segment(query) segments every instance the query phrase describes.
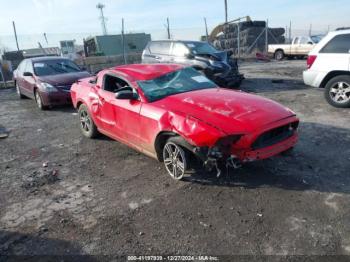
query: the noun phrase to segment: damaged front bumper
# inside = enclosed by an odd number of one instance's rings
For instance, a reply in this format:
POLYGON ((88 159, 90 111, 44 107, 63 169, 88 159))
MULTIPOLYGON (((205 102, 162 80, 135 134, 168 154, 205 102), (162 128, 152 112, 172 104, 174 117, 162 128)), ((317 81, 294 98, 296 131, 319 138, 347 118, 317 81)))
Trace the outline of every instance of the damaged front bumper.
POLYGON ((233 149, 232 145, 239 140, 242 136, 236 136, 226 137, 219 140, 214 147, 197 147, 193 148, 193 152, 199 159, 203 161, 205 167, 209 170, 216 169, 218 178, 221 174, 222 170, 231 168, 236 169, 240 168, 244 163, 256 161, 266 159, 274 156, 286 151, 291 148, 294 147, 298 140, 298 134, 296 129, 292 136, 280 142, 273 145, 256 150, 250 148, 238 150, 239 149, 233 149), (238 139, 235 141, 233 140, 238 139))

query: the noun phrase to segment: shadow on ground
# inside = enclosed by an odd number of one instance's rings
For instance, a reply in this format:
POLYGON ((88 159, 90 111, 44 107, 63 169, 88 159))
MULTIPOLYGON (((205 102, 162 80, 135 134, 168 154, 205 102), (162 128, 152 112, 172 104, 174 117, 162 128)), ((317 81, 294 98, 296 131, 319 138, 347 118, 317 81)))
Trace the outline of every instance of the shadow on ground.
POLYGON ((303 81, 299 80, 286 79, 280 78, 248 78, 243 81, 241 88, 241 90, 248 92, 256 92, 260 93, 269 92, 281 92, 291 90, 302 90, 309 89, 311 88, 305 85, 304 85, 303 81))
POLYGON ((0 230, 0 261, 65 261, 83 261, 93 261, 97 261, 95 258, 86 256, 82 257, 84 253, 81 247, 75 243, 56 239, 51 239, 43 236, 46 232, 40 232, 36 234, 26 234, 3 231, 0 230))

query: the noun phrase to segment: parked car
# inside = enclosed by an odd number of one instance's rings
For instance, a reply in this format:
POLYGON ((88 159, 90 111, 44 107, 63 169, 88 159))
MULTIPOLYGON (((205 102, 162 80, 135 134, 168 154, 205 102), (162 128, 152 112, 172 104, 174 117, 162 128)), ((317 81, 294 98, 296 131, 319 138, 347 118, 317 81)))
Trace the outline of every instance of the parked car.
POLYGON ((79 79, 91 76, 88 72, 84 71, 77 65, 73 62, 71 60, 59 57, 40 57, 36 58, 32 58, 23 60, 15 71, 14 74, 14 79, 17 93, 20 98, 28 97, 34 99, 40 109, 44 110, 49 108, 50 106, 67 104, 71 103, 70 91, 71 85, 79 79))
POLYGON ((272 54, 276 60, 282 60, 286 57, 306 57, 308 54, 314 47, 322 38, 324 36, 320 35, 315 35, 317 36, 300 36, 296 37, 293 39, 291 44, 283 44, 269 45, 268 48, 268 52, 271 56, 272 54))
POLYGON ((222 87, 230 87, 235 88, 239 87, 244 77, 239 72, 237 60, 231 58, 232 53, 218 50, 207 42, 193 41, 179 41, 166 40, 162 41, 150 41, 142 53, 142 63, 146 64, 161 63, 175 63, 190 66, 200 71, 217 84, 222 87))
POLYGON ((350 30, 340 30, 338 31, 330 32, 312 51, 309 55, 307 62, 308 69, 304 71, 303 76, 305 84, 315 87, 324 88, 325 97, 328 103, 335 107, 343 108, 350 107, 350 30))
POLYGON ((135 64, 116 67, 102 71, 97 76, 81 80, 77 83, 73 84, 71 94, 74 107, 78 109, 81 132, 87 137, 92 138, 97 136, 99 132, 124 143, 145 154, 164 162, 167 171, 173 179, 182 179, 193 159, 198 159, 209 168, 216 168, 219 175, 223 166, 231 166, 238 169, 242 163, 269 158, 293 147, 297 142, 298 137, 297 130, 299 121, 294 112, 275 102, 265 98, 239 91, 221 88, 193 68, 174 64, 139 65, 135 64))

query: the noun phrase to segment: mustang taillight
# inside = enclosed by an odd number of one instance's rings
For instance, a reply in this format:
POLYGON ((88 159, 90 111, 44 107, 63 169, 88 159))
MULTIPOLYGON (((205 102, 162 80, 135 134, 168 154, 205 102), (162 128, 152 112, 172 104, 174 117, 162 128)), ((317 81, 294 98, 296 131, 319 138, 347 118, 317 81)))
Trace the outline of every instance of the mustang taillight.
POLYGON ((314 63, 316 61, 317 57, 316 55, 310 55, 309 57, 308 55, 307 62, 307 68, 310 69, 314 63))

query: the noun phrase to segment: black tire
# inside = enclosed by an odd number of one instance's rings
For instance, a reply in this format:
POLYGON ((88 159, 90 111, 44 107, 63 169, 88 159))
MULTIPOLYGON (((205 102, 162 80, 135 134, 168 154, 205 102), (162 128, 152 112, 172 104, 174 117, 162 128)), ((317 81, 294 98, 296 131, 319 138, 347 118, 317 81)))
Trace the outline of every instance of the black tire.
POLYGON ((179 144, 179 139, 183 139, 180 137, 173 137, 168 139, 163 148, 163 159, 164 165, 168 173, 174 180, 178 180, 178 181, 183 179, 188 169, 189 160, 189 156, 185 149, 181 146, 179 144))
POLYGON ((324 93, 326 101, 331 105, 338 108, 349 108, 350 106, 350 76, 348 75, 341 75, 333 78, 328 81, 325 87, 324 93))
POLYGON ((25 97, 21 92, 20 88, 17 82, 15 84, 16 88, 16 92, 19 98, 20 99, 24 99, 25 97))
POLYGON ((48 109, 48 106, 44 105, 42 101, 42 99, 40 94, 41 93, 36 90, 34 92, 34 94, 35 100, 37 105, 40 110, 44 110, 43 111, 48 109))
POLYGON ((280 61, 284 59, 285 55, 283 51, 284 50, 277 50, 274 55, 275 60, 280 61))
POLYGON ((84 136, 88 138, 94 138, 98 136, 99 134, 98 130, 95 124, 92 119, 88 109, 86 105, 83 104, 79 107, 78 112, 79 122, 80 128, 84 136))

